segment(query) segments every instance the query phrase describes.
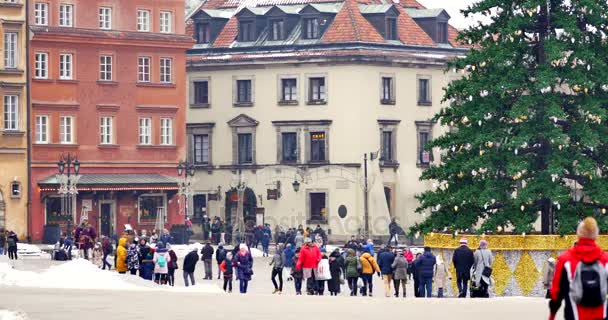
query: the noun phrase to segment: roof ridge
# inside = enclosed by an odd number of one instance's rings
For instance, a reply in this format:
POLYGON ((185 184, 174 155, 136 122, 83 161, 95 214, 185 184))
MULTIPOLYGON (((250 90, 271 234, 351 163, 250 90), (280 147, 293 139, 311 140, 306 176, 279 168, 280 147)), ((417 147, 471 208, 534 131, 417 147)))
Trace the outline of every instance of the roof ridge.
POLYGON ((357 12, 359 9, 356 0, 345 0, 345 4, 347 8, 349 15, 349 17, 353 26, 355 35, 355 39, 358 41, 361 41, 361 35, 360 33, 358 24, 354 16, 354 14, 351 5, 352 7, 353 1, 357 8, 357 12))

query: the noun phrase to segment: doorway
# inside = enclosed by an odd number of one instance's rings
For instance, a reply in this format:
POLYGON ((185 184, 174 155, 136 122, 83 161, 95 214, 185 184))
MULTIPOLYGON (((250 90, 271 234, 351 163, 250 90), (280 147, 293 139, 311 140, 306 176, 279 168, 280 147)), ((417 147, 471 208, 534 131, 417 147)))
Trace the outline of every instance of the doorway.
POLYGON ((99 209, 100 215, 99 214, 100 224, 100 234, 111 238, 114 234, 115 220, 115 202, 112 200, 102 200, 99 205, 99 209))

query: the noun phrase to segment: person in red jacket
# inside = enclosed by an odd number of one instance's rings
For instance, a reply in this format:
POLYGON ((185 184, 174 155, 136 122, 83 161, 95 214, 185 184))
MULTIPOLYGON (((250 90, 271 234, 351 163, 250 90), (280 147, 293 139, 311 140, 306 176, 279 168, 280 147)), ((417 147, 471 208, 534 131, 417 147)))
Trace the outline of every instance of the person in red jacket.
POLYGON ((307 283, 307 290, 309 295, 315 295, 318 291, 316 279, 316 274, 318 265, 321 260, 321 254, 320 250, 317 246, 313 244, 310 238, 305 238, 305 245, 301 249, 299 258, 296 265, 296 270, 303 270, 303 279, 306 279, 307 283))
MULTIPOLYGON (((580 263, 591 265, 597 262, 605 269, 608 265, 608 256, 595 242, 599 234, 599 229, 596 220, 591 217, 587 217, 579 225, 577 229, 577 234, 578 240, 573 247, 560 255, 557 263, 550 293, 551 299, 549 304, 550 308, 550 320, 555 319, 555 316, 561 305, 562 300, 565 300, 565 305, 564 316, 565 320, 600 320, 605 319, 607 305, 605 297, 598 296, 597 298, 604 302, 594 306, 589 306, 577 305, 573 299, 571 287, 574 288, 573 284, 580 288, 578 283, 573 283, 573 279, 576 273, 577 268, 581 267, 580 263)), ((604 270, 603 275, 607 274, 604 270)))

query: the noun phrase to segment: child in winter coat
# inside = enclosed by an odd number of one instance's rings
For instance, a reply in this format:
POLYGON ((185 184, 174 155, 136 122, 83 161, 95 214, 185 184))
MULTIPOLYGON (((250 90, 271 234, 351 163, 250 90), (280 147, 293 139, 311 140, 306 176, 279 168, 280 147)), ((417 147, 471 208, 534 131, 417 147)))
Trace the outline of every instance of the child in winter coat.
POLYGON ((331 280, 331 274, 329 260, 326 254, 322 253, 322 258, 318 265, 317 270, 316 276, 318 292, 318 295, 323 295, 325 288, 325 283, 331 280))
POLYGON ((556 260, 552 257, 550 257, 546 262, 544 270, 543 283, 544 288, 547 290, 546 296, 547 300, 551 298, 550 294, 550 290, 552 285, 553 280, 555 271, 556 260))
POLYGON ((155 278, 155 283, 163 285, 167 284, 167 277, 169 264, 171 261, 171 259, 167 249, 164 243, 159 240, 156 245, 156 252, 154 253, 153 260, 155 264, 154 268, 155 278))
POLYGON ((101 249, 101 245, 100 243, 96 243, 93 249, 92 257, 92 261, 91 261, 94 265, 99 267, 100 269, 102 265, 102 259, 103 253, 101 249))
POLYGON ((437 263, 435 267, 435 277, 434 281, 437 288, 437 297, 443 299, 444 289, 447 285, 447 280, 452 278, 448 276, 449 272, 446 265, 442 260, 441 256, 437 256, 437 263))
MULTIPOLYGON (((291 277, 293 278, 295 287, 296 295, 302 295, 301 289, 302 287, 303 273, 303 269, 299 269, 294 267, 291 272, 291 277)), ((292 265, 294 266, 296 265, 300 255, 300 250, 299 247, 296 251, 294 256, 292 260, 292 265)))
POLYGON ((135 243, 131 243, 128 250, 127 255, 127 266, 129 270, 131 275, 136 275, 138 270, 140 269, 140 254, 138 249, 135 243))
POLYGON ((225 260, 220 264, 220 270, 222 271, 224 278, 223 290, 226 292, 231 293, 232 291, 233 268, 233 255, 231 252, 227 252, 225 260))

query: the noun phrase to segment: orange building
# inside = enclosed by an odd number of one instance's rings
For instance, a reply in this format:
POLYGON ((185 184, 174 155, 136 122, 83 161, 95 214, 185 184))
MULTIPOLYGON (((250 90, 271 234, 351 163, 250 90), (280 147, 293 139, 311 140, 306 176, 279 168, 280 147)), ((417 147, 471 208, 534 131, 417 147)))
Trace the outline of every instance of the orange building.
POLYGON ((176 174, 177 163, 185 157, 185 50, 192 46, 192 39, 184 34, 184 0, 33 0, 29 9, 31 39, 30 48, 31 103, 30 128, 32 133, 31 206, 32 240, 42 240, 45 225, 56 224, 64 231, 87 217, 100 234, 111 236, 120 233, 127 223, 137 229, 153 229, 160 216, 166 217, 165 226, 184 223, 184 217, 178 205, 176 174), (58 161, 63 153, 75 154, 81 163, 77 197, 69 204, 58 192, 58 161))

